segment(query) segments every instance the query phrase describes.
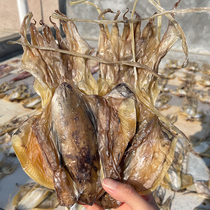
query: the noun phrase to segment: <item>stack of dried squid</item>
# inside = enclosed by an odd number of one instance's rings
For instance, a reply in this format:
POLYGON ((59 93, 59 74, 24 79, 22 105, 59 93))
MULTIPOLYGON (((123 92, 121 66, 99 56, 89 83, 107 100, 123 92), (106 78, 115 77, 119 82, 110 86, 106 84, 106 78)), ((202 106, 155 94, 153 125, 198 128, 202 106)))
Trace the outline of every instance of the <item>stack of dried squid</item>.
MULTIPOLYGON (((100 33, 99 37, 97 57, 90 56, 91 48, 79 34, 73 21, 56 10, 53 16, 59 18, 66 36, 65 41, 61 36, 60 32, 55 23, 51 20, 56 32, 56 41, 49 28, 44 22, 39 21, 43 28, 41 35, 36 28, 36 23, 30 22, 33 13, 28 14, 23 21, 20 32, 21 36, 20 42, 25 50, 22 59, 22 67, 35 77, 34 90, 41 96, 43 113, 31 117, 15 132, 12 138, 12 143, 17 156, 25 172, 38 183, 50 189, 55 189, 60 205, 71 206, 76 203, 91 205, 96 202, 105 208, 113 208, 119 206, 119 202, 115 200, 104 191, 101 185, 101 180, 105 177, 112 178, 131 185, 141 194, 147 194, 154 190, 159 185, 172 162, 177 139, 177 132, 182 133, 166 119, 161 114, 154 106, 159 92, 157 75, 159 63, 177 40, 182 36, 186 55, 187 53, 186 45, 181 29, 175 20, 173 15, 168 15, 169 19, 168 28, 160 41, 157 36, 157 28, 154 18, 150 20, 141 32, 141 17, 137 14, 134 23, 129 23, 127 16, 123 15, 124 23, 123 34, 119 34, 118 24, 113 22, 110 34, 104 23, 99 23, 100 33), (97 59, 100 68, 99 77, 97 82, 93 77, 87 64, 87 59, 97 59), (26 38, 28 26, 31 37, 31 44, 26 38)), ((109 9, 100 14, 99 18, 106 13, 113 12, 109 9)), ((121 13, 117 12, 114 17, 115 21, 121 13)))

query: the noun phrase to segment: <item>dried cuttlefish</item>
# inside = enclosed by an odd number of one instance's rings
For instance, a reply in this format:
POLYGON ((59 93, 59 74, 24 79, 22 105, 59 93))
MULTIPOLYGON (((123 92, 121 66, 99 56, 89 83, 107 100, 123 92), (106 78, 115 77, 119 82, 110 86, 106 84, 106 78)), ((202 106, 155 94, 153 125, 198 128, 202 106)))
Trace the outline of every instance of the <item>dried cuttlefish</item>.
POLYGON ((197 137, 192 138, 192 144, 195 152, 199 154, 202 157, 210 157, 210 132, 209 132, 204 136, 206 137, 200 138, 195 138, 197 137))
POLYGON ((0 78, 2 78, 8 75, 9 75, 10 71, 14 70, 14 67, 10 65, 6 64, 1 64, 0 67, 0 78))
POLYGON ((188 73, 185 73, 184 77, 178 77, 178 80, 185 82, 186 82, 192 85, 196 83, 195 76, 195 74, 187 72, 188 73))
POLYGON ((14 59, 9 62, 12 64, 20 64, 21 62, 21 60, 19 59, 14 59))
POLYGON ((12 82, 6 82, 8 81, 4 82, 4 83, 0 85, 0 93, 3 93, 7 91, 8 90, 12 89, 14 87, 14 83, 12 82))
POLYGON ((197 95, 197 97, 201 102, 205 103, 210 104, 210 89, 207 90, 202 92, 197 95))
POLYGON ((160 110, 168 109, 172 106, 171 105, 167 103, 171 100, 171 96, 167 94, 160 94, 157 99, 155 103, 155 107, 160 110))
POLYGON ((198 85, 199 84, 206 87, 210 87, 210 75, 204 75, 200 78, 202 79, 198 81, 198 85))
POLYGON ((8 133, 16 129, 21 126, 22 123, 28 119, 28 116, 22 116, 20 117, 15 117, 10 120, 7 122, 1 125, 0 126, 0 136, 5 135, 3 134, 8 133))
POLYGON ((1 179, 6 176, 14 172, 19 165, 20 164, 16 164, 12 162, 7 160, 6 156, 4 156, 0 162, 0 179, 1 179))
POLYGON ((59 204, 55 191, 44 187, 36 183, 28 183, 28 184, 17 186, 21 188, 20 189, 19 192, 15 195, 12 201, 13 206, 15 206, 15 209, 19 210, 34 209, 52 209, 56 208, 59 204))
POLYGON ((32 76, 29 72, 24 71, 22 72, 18 75, 9 81, 13 82, 21 80, 26 78, 32 76))
POLYGON ((178 139, 177 145, 176 146, 175 153, 172 164, 169 168, 169 169, 165 175, 165 176, 162 182, 161 181, 161 186, 168 188, 174 191, 180 191, 192 185, 193 185, 193 179, 191 175, 187 173, 187 166, 184 164, 186 159, 188 150, 183 141, 183 139, 178 139))
POLYGON ((11 138, 11 134, 5 133, 4 135, 0 136, 0 151, 4 153, 5 155, 10 156, 15 156, 15 154, 14 150, 12 146, 11 138))
POLYGON ((204 63, 202 66, 202 68, 201 73, 205 74, 210 75, 210 64, 208 63, 204 63))
POLYGON ((188 191, 183 194, 192 194, 196 193, 197 194, 201 197, 205 199, 210 200, 210 182, 208 181, 195 181, 194 185, 195 187, 195 191, 188 191))
POLYGON ((7 133, 6 133, 0 136, 0 145, 8 142, 11 140, 11 136, 7 133))
POLYGON ((204 182, 206 181, 196 181, 195 184, 197 194, 203 198, 208 199, 210 199, 210 182, 208 181, 204 182))
POLYGON ((22 103, 24 107, 27 108, 36 109, 41 108, 41 97, 39 96, 35 96, 37 97, 31 97, 21 101, 21 105, 22 103))
MULTIPOLYGON (((114 208, 121 204, 103 191, 101 181, 105 176, 130 184, 141 194, 147 194, 154 190, 161 182, 172 161, 177 138, 177 132, 181 132, 166 119, 154 106, 157 97, 159 93, 157 77, 159 63, 173 45, 180 37, 180 30, 176 29, 177 24, 173 15, 169 15, 173 22, 169 21, 168 28, 160 41, 157 36, 157 29, 154 19, 151 19, 141 33, 141 21, 137 13, 133 27, 125 20, 123 31, 119 35, 118 24, 113 23, 110 35, 103 23, 99 23, 100 32, 97 56, 90 56, 91 48, 79 34, 73 21, 56 10, 54 17, 60 18, 66 38, 62 39, 60 32, 55 23, 51 21, 56 31, 57 42, 51 32, 49 27, 41 21, 43 30, 41 35, 37 29, 35 23, 30 23, 32 12, 26 16, 20 30, 21 40, 24 50, 21 66, 35 77, 34 89, 41 96, 43 112, 31 117, 15 132, 12 138, 12 143, 17 156, 25 172, 38 183, 50 189, 55 189, 60 205, 71 206, 76 203, 90 205, 97 203, 105 208, 114 208), (100 69, 99 77, 97 82, 93 77, 86 63, 87 58, 98 60, 100 69), (132 41, 135 45, 135 63, 132 59, 132 41), (27 39, 26 35, 28 27, 31 35, 31 44, 27 39), (134 28, 134 37, 130 28, 134 28)), ((107 12, 113 12, 109 9, 100 14, 99 18, 107 12)), ((119 13, 115 14, 114 20, 118 19, 119 13)), ((123 19, 127 19, 124 14, 123 19)))
POLYGON ((193 72, 197 72, 201 70, 200 69, 198 63, 193 61, 190 61, 185 69, 193 72))
POLYGON ((30 94, 28 90, 28 86, 25 84, 21 84, 17 86, 11 93, 11 94, 4 98, 10 101, 20 101, 29 97, 30 97, 30 94))
POLYGON ((169 113, 171 114, 167 114, 165 117, 173 124, 177 121, 178 118, 178 114, 176 113, 169 113))
POLYGON ((198 107, 198 100, 195 93, 193 92, 188 92, 188 94, 183 100, 182 105, 180 109, 179 113, 185 116, 186 116, 186 121, 192 121, 196 120, 201 121, 205 116, 205 115, 202 111, 198 111, 197 109, 198 107))
POLYGON ((10 150, 12 146, 11 141, 11 135, 7 133, 6 133, 1 136, 0 137, 0 151, 4 152, 5 154, 10 150))
POLYGON ((170 91, 168 87, 166 87, 167 83, 168 83, 168 79, 166 78, 158 78, 158 88, 160 89, 160 93, 166 93, 170 91))
POLYGON ((193 91, 193 84, 190 83, 190 82, 186 82, 186 81, 182 83, 174 90, 169 91, 172 92, 170 93, 179 97, 183 97, 187 96, 188 93, 193 91))
POLYGON ((159 72, 161 73, 159 74, 164 75, 164 77, 168 79, 173 79, 177 77, 173 74, 177 71, 175 70, 177 69, 165 68, 161 71, 159 72))
POLYGON ((165 189, 163 189, 160 185, 153 193, 154 198, 160 210, 170 210, 171 208, 171 204, 174 198, 174 196, 170 195, 172 196, 169 196, 164 202, 164 198, 166 193, 165 189))
POLYGON ((175 60, 171 59, 172 60, 169 60, 168 64, 167 62, 165 66, 166 68, 175 69, 181 69, 181 65, 178 64, 178 60, 175 60))

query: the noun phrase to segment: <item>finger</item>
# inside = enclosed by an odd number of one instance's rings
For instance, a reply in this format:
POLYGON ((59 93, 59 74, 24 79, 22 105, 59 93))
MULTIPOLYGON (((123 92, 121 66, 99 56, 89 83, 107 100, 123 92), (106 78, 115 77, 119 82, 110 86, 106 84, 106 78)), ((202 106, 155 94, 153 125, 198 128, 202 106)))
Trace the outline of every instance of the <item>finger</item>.
POLYGON ((96 204, 91 205, 93 206, 86 205, 82 205, 88 210, 104 210, 102 207, 96 204))
POLYGON ((142 210, 153 210, 158 209, 151 204, 150 204, 143 198, 129 185, 124 184, 111 179, 105 178, 102 182, 103 187, 106 192, 108 193, 114 198, 119 201, 123 203, 125 203, 133 210, 137 210, 135 209, 142 210))

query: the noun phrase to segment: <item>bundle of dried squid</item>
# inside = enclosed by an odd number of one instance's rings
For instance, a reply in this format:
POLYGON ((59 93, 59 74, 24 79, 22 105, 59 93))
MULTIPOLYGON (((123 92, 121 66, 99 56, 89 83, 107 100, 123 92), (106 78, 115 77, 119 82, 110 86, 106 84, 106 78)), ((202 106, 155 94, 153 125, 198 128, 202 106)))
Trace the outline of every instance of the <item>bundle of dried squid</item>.
MULTIPOLYGON (((119 34, 118 24, 114 21, 110 34, 103 22, 99 23, 100 30, 97 57, 90 56, 91 48, 79 34, 73 21, 56 10, 53 16, 59 18, 66 36, 65 41, 61 36, 60 32, 55 23, 51 20, 56 32, 56 41, 47 25, 40 21, 43 28, 42 35, 37 31, 36 23, 30 23, 32 13, 28 14, 23 21, 20 32, 22 38, 18 43, 22 44, 24 51, 22 59, 22 67, 35 77, 34 88, 42 100, 42 113, 31 117, 15 132, 12 138, 13 147, 24 171, 39 184, 51 189, 55 189, 60 205, 71 206, 75 203, 91 205, 96 202, 105 208, 114 208, 121 204, 105 193, 101 185, 102 178, 109 177, 130 184, 141 194, 147 194, 154 190, 159 185, 172 162, 177 139, 177 132, 181 132, 166 119, 154 106, 159 92, 157 76, 159 63, 177 40, 182 37, 187 55, 186 44, 181 29, 175 20, 173 15, 167 15, 170 20, 166 31, 160 41, 157 36, 157 27, 153 17, 141 32, 141 19, 137 13, 133 23, 129 23, 125 14, 123 15, 124 23, 123 34, 119 34), (94 79, 87 64, 87 59, 96 59, 99 63, 100 71, 98 81, 94 79), (31 44, 27 39, 26 35, 28 27, 31 35, 31 44)), ((99 14, 99 19, 107 12, 113 12, 109 9, 99 14)), ((117 12, 114 18, 115 21, 121 13, 117 12)))

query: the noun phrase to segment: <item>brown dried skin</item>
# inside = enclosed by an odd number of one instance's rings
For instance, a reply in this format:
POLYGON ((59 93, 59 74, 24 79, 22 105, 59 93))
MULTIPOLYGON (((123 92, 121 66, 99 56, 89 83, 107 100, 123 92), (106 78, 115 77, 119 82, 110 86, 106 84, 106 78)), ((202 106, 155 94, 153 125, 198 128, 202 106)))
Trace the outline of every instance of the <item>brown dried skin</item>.
POLYGON ((54 189, 54 186, 52 177, 52 173, 47 163, 39 145, 36 137, 32 130, 31 125, 36 118, 36 116, 30 118, 26 121, 23 124, 13 135, 12 140, 12 144, 16 154, 20 162, 22 167, 27 174, 35 181, 40 184, 48 188, 53 189, 54 189))
MULTIPOLYGON (((99 90, 99 95, 104 95, 110 91, 110 88, 108 83, 104 78, 106 77, 107 65, 106 65, 102 63, 98 65, 100 66, 100 68, 99 77, 97 81, 99 90)), ((100 24, 99 23, 100 31, 98 45, 98 55, 99 55, 104 58, 109 44, 109 39, 106 33, 106 31, 104 25, 100 24)))
MULTIPOLYGON (((81 57, 77 57, 66 55, 62 55, 63 57, 64 63, 66 63, 67 67, 72 70, 71 77, 71 78, 74 82, 79 88, 80 90, 89 95, 92 94, 96 94, 98 93, 98 89, 97 84, 92 75, 89 69, 87 68, 86 63, 86 59, 81 57)), ((65 41, 60 38, 60 33, 58 29, 56 35, 61 49, 69 50, 84 54, 90 54, 91 50, 90 46, 88 44, 85 40, 81 38, 75 25, 71 20, 68 24, 62 21, 64 32, 66 36, 66 40, 65 41)), ((65 15, 61 14, 62 16, 66 17, 65 15)))
MULTIPOLYGON (((61 53, 53 51, 46 51, 28 47, 24 47, 24 53, 21 61, 22 63, 22 67, 32 74, 36 78, 34 86, 35 91, 42 97, 42 104, 43 108, 45 107, 51 98, 55 90, 62 81, 67 81, 72 80, 81 90, 87 94, 97 94, 97 84, 95 80, 94 80, 90 71, 86 66, 86 59, 79 57, 75 57, 67 55, 63 56, 61 53)), ((42 35, 39 33, 34 24, 31 23, 29 28, 31 36, 31 43, 38 46, 45 47, 52 47, 55 49, 59 49, 70 50, 81 53, 88 54, 90 53, 90 48, 86 41, 81 38, 73 22, 69 25, 71 32, 69 30, 66 24, 63 23, 65 33, 67 37, 65 42, 63 41, 57 28, 57 35, 59 44, 56 43, 54 38, 48 26, 41 22, 43 26, 43 30, 42 35)), ((29 43, 26 37, 26 30, 28 21, 30 21, 31 15, 26 16, 21 27, 21 40, 25 43, 29 43)), ((57 26, 54 24, 55 28, 57 26)))
MULTIPOLYGON (((151 68, 156 72, 158 72, 158 67, 161 59, 163 58, 173 45, 179 38, 179 33, 170 21, 167 29, 160 42, 158 41, 157 32, 157 28, 154 22, 154 19, 151 19, 145 27, 141 33, 140 29, 141 23, 140 21, 135 25, 134 30, 134 34, 136 54, 136 61, 151 68)), ((104 25, 100 24, 100 31, 98 49, 98 56, 110 61, 125 59, 133 59, 128 55, 132 52, 131 43, 131 34, 129 25, 125 24, 121 38, 119 35, 118 29, 116 25, 113 25, 111 36, 109 39, 107 36, 104 25)), ((113 65, 100 64, 100 68, 101 72, 98 80, 99 94, 104 95, 108 93, 112 88, 118 84, 124 82, 133 90, 135 89, 134 84, 134 71, 133 67, 113 65)), ((140 90, 144 89, 149 96, 148 98, 153 104, 160 90, 157 87, 156 80, 153 75, 149 72, 145 70, 141 69, 137 69, 137 86, 140 90)), ((137 18, 139 17, 137 14, 137 18)))
MULTIPOLYGON (((118 25, 113 23, 110 39, 107 35, 104 25, 100 24, 100 31, 98 47, 98 56, 102 57, 104 60, 111 61, 128 60, 128 61, 132 60, 131 36, 131 33, 129 24, 125 23, 123 31, 121 35, 119 33, 118 25)), ((125 82, 130 86, 130 77, 134 77, 133 69, 123 65, 122 66, 116 65, 109 65, 100 63, 100 73, 98 81, 99 95, 104 95, 111 91, 116 85, 125 82)), ((139 35, 141 34, 140 30, 141 22, 139 21, 134 27, 136 34, 136 40, 139 40, 139 35)), ((115 18, 117 20, 118 13, 115 18)))
POLYGON ((175 148, 174 139, 174 135, 166 129, 156 116, 152 115, 150 120, 145 120, 139 125, 138 130, 123 162, 121 163, 124 168, 122 176, 125 182, 132 185, 137 191, 142 194, 146 194, 154 190, 159 184, 172 161, 172 156, 175 148))
MULTIPOLYGON (((179 33, 171 22, 169 21, 168 27, 160 42, 158 41, 157 36, 157 29, 154 23, 154 20, 151 20, 147 25, 143 31, 142 33, 142 37, 141 39, 143 43, 142 46, 140 47, 141 51, 139 58, 137 56, 137 61, 152 68, 155 72, 158 72, 158 67, 161 60, 175 43, 179 38, 179 33), (144 42, 147 44, 143 46, 144 42), (153 45, 149 44, 153 42, 153 45), (151 36, 149 35, 152 34, 151 36)), ((143 89, 147 92, 150 97, 151 103, 155 104, 154 103, 159 93, 159 89, 157 87, 157 81, 151 73, 144 71, 138 71, 138 86, 140 90, 143 89)))
MULTIPOLYGON (((46 66, 46 70, 49 75, 47 78, 45 75, 48 86, 49 84, 50 89, 54 89, 61 83, 61 79, 64 77, 65 67, 62 62, 61 54, 58 52, 47 51, 39 50, 40 55, 42 58, 46 66)), ((46 47, 54 47, 52 48, 57 49, 59 48, 55 40, 49 27, 42 22, 40 21, 43 27, 42 30, 42 35, 39 33, 34 24, 31 23, 29 28, 31 36, 31 44, 46 47)))
POLYGON ((103 169, 103 172, 101 176, 101 180, 105 177, 110 177, 116 179, 120 179, 120 171, 119 164, 121 160, 126 148, 128 144, 135 134, 136 130, 136 111, 135 102, 133 98, 129 98, 130 90, 125 84, 121 84, 121 85, 112 90, 110 93, 103 97, 99 96, 95 96, 87 97, 88 102, 90 105, 94 115, 96 117, 97 133, 98 149, 103 169), (124 95, 119 92, 123 91, 124 95))
MULTIPOLYGON (((121 169, 119 166, 124 153, 129 143, 135 134, 136 130, 136 109, 135 105, 134 96, 128 87, 124 84, 120 84, 104 97, 98 96, 86 96, 88 103, 89 103, 94 116, 96 116, 97 133, 98 149, 100 158, 101 167, 100 176, 101 181, 104 177, 109 177, 114 179, 121 180, 121 175, 120 177, 121 169)), ((105 208, 116 208, 120 203, 116 201, 112 198, 106 193, 101 197, 96 202, 105 208)))
POLYGON ((1 125, 0 126, 0 136, 5 135, 3 134, 8 133, 18 128, 22 125, 22 123, 28 119, 28 116, 23 116, 21 117, 15 117, 10 120, 7 122, 1 125))
POLYGON ((111 152, 114 159, 114 163, 115 163, 117 167, 120 163, 124 153, 128 145, 128 144, 134 136, 136 132, 136 125, 137 121, 136 114, 136 104, 134 100, 135 99, 129 98, 129 89, 124 92, 125 96, 121 95, 121 91, 119 86, 114 89, 108 94, 105 97, 110 107, 111 107, 110 126, 108 134, 108 139, 110 140, 111 144, 109 148, 111 152), (117 89, 119 95, 115 94, 112 93, 116 91, 117 89), (114 95, 115 97, 112 96, 114 95))
MULTIPOLYGON (((119 37, 120 39, 118 26, 117 24, 113 24, 110 37, 108 36, 104 26, 103 24, 99 24, 100 30, 99 40, 98 49, 98 56, 102 57, 104 60, 111 61, 118 61, 119 59, 119 37)), ((100 64, 100 72, 98 81, 97 81, 99 89, 99 95, 104 95, 111 91, 112 88, 116 85, 116 81, 118 80, 119 65, 112 65, 100 64)), ((120 13, 117 13, 114 19, 115 21, 118 17, 120 13)))
POLYGON ((59 152, 64 163, 66 169, 71 176, 75 184, 76 188, 78 192, 79 201, 87 204, 92 205, 97 194, 101 190, 99 181, 97 174, 98 169, 99 171, 99 162, 97 162, 98 155, 96 133, 91 117, 90 110, 88 110, 88 106, 82 97, 82 94, 78 92, 74 86, 66 83, 64 83, 59 86, 54 95, 52 101, 51 109, 52 115, 52 131, 53 139, 55 139, 59 152))
MULTIPOLYGON (((130 24, 128 23, 124 23, 124 27, 120 38, 119 45, 120 43, 119 49, 120 47, 119 51, 120 53, 119 55, 121 60, 127 60, 127 59, 131 60, 132 55, 131 42, 131 37, 130 24)), ((123 19, 126 20, 129 18, 125 17, 126 12, 123 16, 123 19)))
MULTIPOLYGON (((136 110, 135 103, 134 99, 128 97, 129 93, 130 93, 128 87, 125 85, 120 85, 114 89, 108 94, 104 98, 98 99, 97 106, 98 113, 97 118, 98 132, 99 152, 101 161, 103 168, 103 177, 109 177, 114 179, 121 180, 120 172, 121 173, 120 163, 122 159, 124 153, 129 143, 134 136, 136 131, 136 110), (122 94, 122 89, 124 91, 122 94), (125 94, 123 97, 123 93, 125 94)), ((105 208, 114 208, 119 207, 120 203, 116 201, 109 195, 106 193, 99 199, 98 203, 105 208)))
MULTIPOLYGON (((98 93, 98 89, 97 84, 90 71, 86 65, 86 59, 79 57, 73 57, 73 74, 72 78, 74 82, 75 81, 81 91, 89 95, 92 94, 96 94, 98 93)), ((73 38, 73 43, 75 43, 75 45, 73 49, 73 51, 84 54, 88 54, 91 52, 91 48, 90 47, 86 42, 86 41, 81 38, 74 23, 72 22, 70 22, 70 27, 73 38)))
POLYGON ((53 135, 51 130, 52 126, 51 107, 51 103, 48 103, 48 104, 40 116, 33 122, 32 127, 33 131, 35 134, 43 154, 45 157, 49 167, 51 169, 54 185, 59 201, 60 205, 64 205, 69 206, 73 205, 76 201, 75 195, 73 191, 73 185, 72 180, 68 174, 64 167, 61 163, 61 157, 56 144, 55 139, 52 138, 53 135))

